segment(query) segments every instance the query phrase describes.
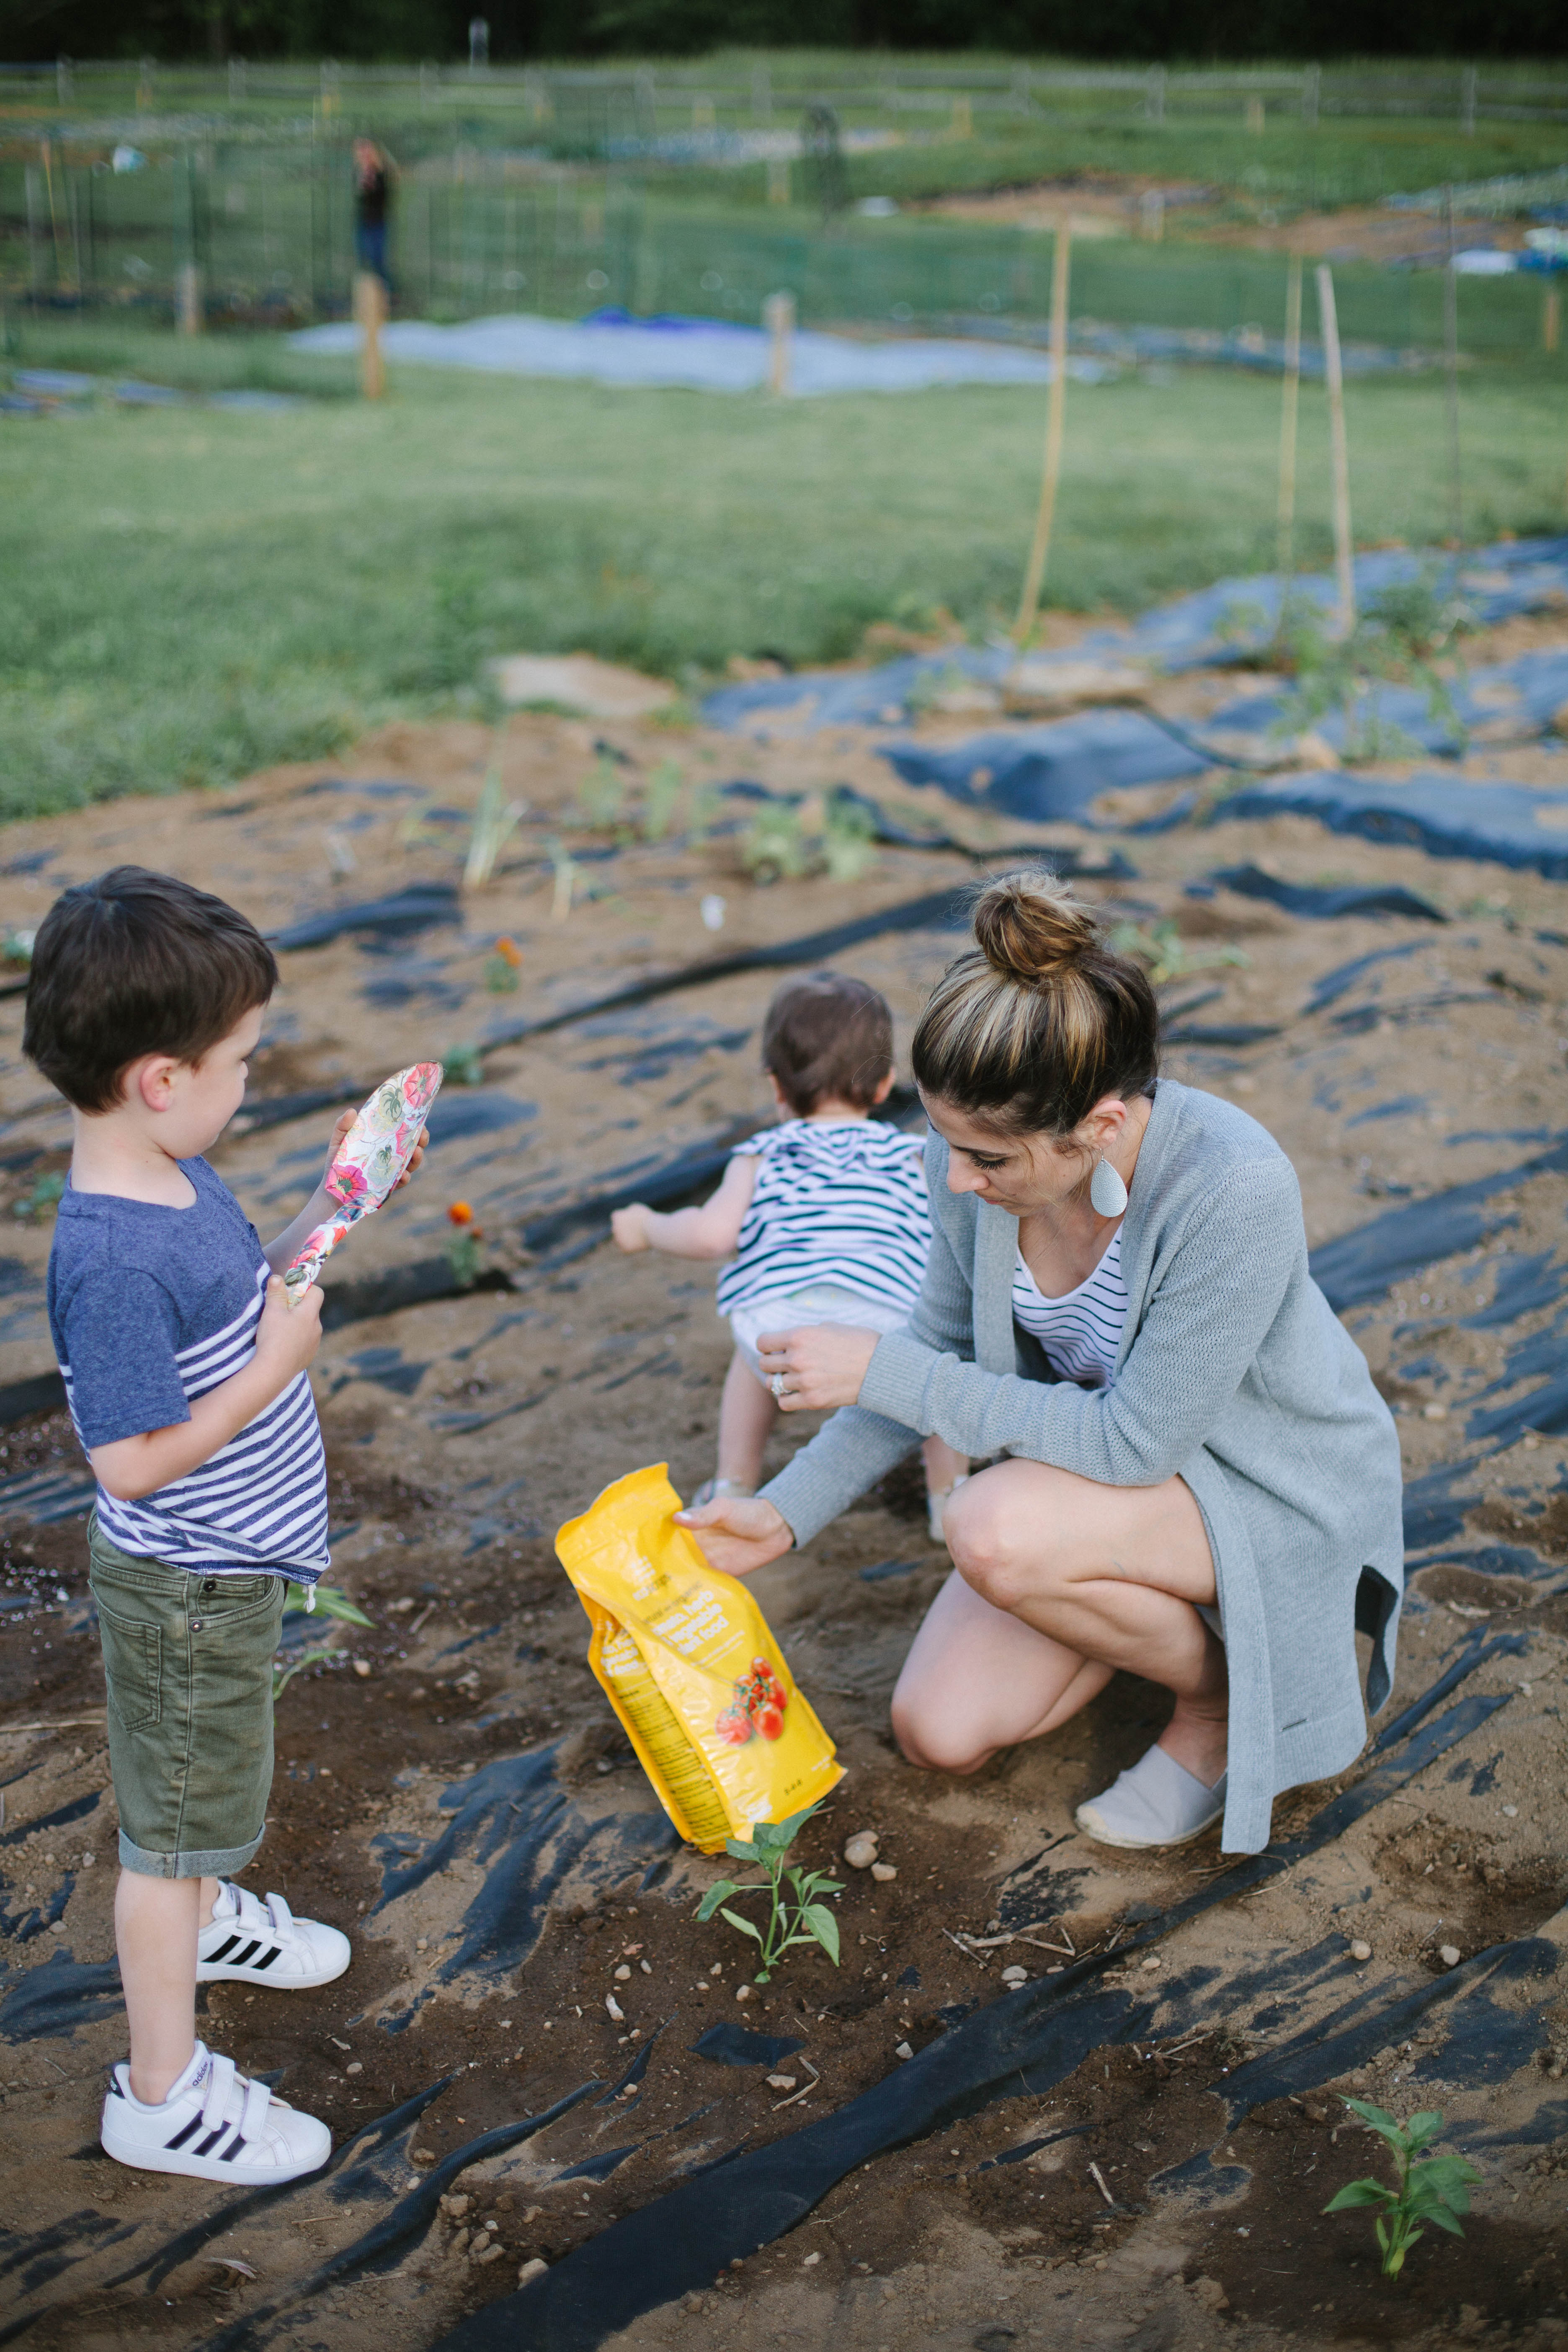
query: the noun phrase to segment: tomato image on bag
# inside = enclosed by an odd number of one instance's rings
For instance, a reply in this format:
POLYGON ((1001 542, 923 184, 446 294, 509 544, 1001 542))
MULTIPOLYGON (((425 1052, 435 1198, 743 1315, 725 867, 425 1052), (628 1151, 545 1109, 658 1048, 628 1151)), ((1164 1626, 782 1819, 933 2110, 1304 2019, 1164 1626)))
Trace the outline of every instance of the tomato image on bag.
POLYGON ((662 1464, 632 1473, 605 1489, 588 1511, 560 1528, 557 1552, 590 1620, 589 1662, 679 1834, 706 1852, 720 1852, 728 1837, 747 1838, 757 1822, 777 1822, 820 1799, 844 1774, 828 1738, 790 1675, 778 1644, 744 1582, 710 1568, 692 1536, 673 1522, 680 1503, 662 1464))

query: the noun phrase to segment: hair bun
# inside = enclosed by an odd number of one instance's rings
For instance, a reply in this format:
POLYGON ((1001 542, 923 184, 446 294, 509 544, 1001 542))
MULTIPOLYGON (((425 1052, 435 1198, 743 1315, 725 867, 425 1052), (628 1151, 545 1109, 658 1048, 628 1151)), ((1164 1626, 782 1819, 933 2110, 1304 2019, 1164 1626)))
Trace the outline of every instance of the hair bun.
POLYGON ((973 908, 973 929, 977 946, 995 972, 1017 983, 1034 986, 1076 965, 1099 944, 1093 911, 1074 897, 1069 886, 1047 870, 1036 868, 996 877, 983 887, 973 908))

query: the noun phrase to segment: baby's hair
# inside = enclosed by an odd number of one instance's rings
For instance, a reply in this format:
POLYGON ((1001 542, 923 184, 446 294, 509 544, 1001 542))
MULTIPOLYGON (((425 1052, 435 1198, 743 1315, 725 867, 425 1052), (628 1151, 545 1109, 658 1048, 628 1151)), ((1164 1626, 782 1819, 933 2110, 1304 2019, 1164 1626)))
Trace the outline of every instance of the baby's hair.
POLYGON ((795 1115, 806 1118, 826 1099, 844 1101, 863 1111, 871 1108, 893 1066, 892 1016, 885 999, 868 984, 847 976, 826 972, 784 984, 773 995, 764 1024, 762 1052, 763 1066, 775 1078, 795 1115))
POLYGON ((38 929, 31 962, 23 1043, 24 1053, 70 1103, 86 1113, 104 1113, 117 1105, 126 1067, 147 1054, 164 1054, 195 1065, 251 1011, 268 1003, 279 981, 273 952, 249 920, 224 901, 173 877, 126 865, 65 891, 52 905, 38 929))
POLYGON ((972 910, 975 945, 951 965, 932 992, 912 1040, 912 1070, 923 1092, 1005 1132, 1068 1136, 1098 1101, 1110 1095, 1127 1099, 1153 1094, 1158 1070, 1158 1007, 1145 971, 1106 943, 1092 910, 1050 871, 1035 868, 997 877, 980 887, 972 910))

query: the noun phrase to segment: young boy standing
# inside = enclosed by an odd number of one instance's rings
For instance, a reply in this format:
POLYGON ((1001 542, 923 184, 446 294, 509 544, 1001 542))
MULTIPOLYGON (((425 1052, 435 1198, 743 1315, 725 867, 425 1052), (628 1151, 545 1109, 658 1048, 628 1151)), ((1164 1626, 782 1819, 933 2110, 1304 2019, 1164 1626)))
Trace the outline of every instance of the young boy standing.
MULTIPOLYGON (((723 1496, 753 1495, 779 1406, 757 1349, 761 1337, 796 1326, 842 1325, 886 1333, 904 1326, 919 1295, 932 1237, 920 1141, 872 1116, 894 1085, 892 1015, 882 995, 864 982, 829 972, 784 985, 775 994, 764 1022, 762 1059, 784 1121, 738 1147, 716 1194, 703 1206, 665 1214, 636 1202, 613 1213, 613 1237, 629 1254, 651 1249, 690 1259, 730 1260, 718 1282, 717 1308, 729 1320, 735 1347, 721 1402, 717 1475, 696 1492, 692 1507, 723 1496)), ((938 1437, 923 1444, 931 1540, 941 1543, 942 1506, 967 1474, 968 1463, 938 1437)))
POLYGON ((347 1937, 230 1883, 260 1846, 273 1767, 272 1669, 288 1578, 312 1586, 328 1565, 326 1465, 307 1367, 320 1346, 321 1290, 289 1306, 279 1274, 331 1205, 321 1190, 268 1249, 204 1158, 238 1108, 278 968, 258 931, 225 902, 169 877, 125 866, 62 894, 39 927, 29 979, 24 1051, 73 1106, 74 1152, 48 1263, 49 1318, 74 1423, 99 1484, 89 1546, 108 1689, 110 1763, 121 1826, 114 1925, 130 2028, 131 2063, 114 2067, 100 2127, 105 2152, 129 2165, 237 2185, 277 2184, 321 2167, 331 2149, 329 2130, 209 2052, 195 2034, 195 1985, 219 1979, 293 1990, 330 1982, 349 1965, 347 1937))

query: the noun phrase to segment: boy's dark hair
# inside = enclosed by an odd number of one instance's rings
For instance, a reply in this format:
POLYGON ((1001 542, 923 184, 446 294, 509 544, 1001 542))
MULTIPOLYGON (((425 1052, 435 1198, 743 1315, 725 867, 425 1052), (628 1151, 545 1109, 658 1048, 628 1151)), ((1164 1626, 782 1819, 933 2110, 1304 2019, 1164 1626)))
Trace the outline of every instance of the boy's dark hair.
POLYGON ((885 999, 867 982, 827 971, 785 984, 773 996, 763 1025, 762 1056, 763 1067, 774 1077, 796 1117, 807 1117, 825 1097, 843 1100, 864 1111, 870 1108, 893 1064, 892 1017, 885 999))
POLYGON ((147 1054, 166 1054, 194 1065, 248 1013, 269 1000, 279 977, 272 951, 249 920, 219 898, 170 876, 124 865, 60 894, 37 929, 31 962, 22 1049, 40 1071, 79 1110, 98 1114, 115 1108, 127 1066, 147 1054))

